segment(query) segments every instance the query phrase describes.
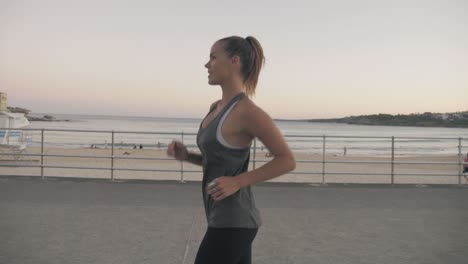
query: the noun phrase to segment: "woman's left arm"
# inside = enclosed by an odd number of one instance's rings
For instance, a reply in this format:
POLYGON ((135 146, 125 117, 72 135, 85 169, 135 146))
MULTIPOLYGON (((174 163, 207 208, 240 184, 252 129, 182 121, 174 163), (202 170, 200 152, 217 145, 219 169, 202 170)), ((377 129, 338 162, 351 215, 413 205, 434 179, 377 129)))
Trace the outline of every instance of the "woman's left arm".
POLYGON ((254 170, 246 172, 234 177, 220 177, 215 180, 215 184, 209 186, 207 192, 212 196, 214 200, 221 200, 231 195, 240 189, 260 182, 266 181, 284 174, 295 169, 296 163, 294 157, 281 133, 269 115, 259 108, 255 106, 244 118, 245 130, 252 138, 258 138, 267 148, 273 156, 272 160, 260 167, 254 170))
POLYGON ((272 160, 257 169, 241 174, 235 177, 239 183, 240 187, 241 188, 272 179, 295 169, 296 163, 292 153, 284 138, 270 116, 261 109, 254 105, 254 110, 249 113, 244 120, 246 123, 245 130, 254 138, 258 138, 263 143, 273 156, 272 160))

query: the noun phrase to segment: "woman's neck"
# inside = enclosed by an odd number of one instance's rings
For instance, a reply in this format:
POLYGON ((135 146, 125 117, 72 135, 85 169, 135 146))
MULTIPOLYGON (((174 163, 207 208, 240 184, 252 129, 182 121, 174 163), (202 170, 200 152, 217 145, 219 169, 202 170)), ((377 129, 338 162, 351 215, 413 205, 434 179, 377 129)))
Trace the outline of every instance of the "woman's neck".
POLYGON ((223 105, 225 105, 233 98, 237 95, 245 90, 243 86, 242 82, 236 81, 234 81, 229 83, 221 85, 222 91, 222 98, 220 103, 223 105))

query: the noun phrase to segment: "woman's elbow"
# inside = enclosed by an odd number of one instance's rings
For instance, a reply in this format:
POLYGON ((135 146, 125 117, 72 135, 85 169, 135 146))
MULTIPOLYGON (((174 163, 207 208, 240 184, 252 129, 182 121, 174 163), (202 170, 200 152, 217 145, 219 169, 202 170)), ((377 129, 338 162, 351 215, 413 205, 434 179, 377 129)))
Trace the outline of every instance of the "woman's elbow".
POLYGON ((296 162, 294 157, 291 153, 291 155, 284 154, 286 155, 275 155, 273 160, 277 165, 280 172, 280 174, 285 174, 289 172, 294 170, 296 167, 296 162))
POLYGON ((296 162, 294 156, 291 155, 286 158, 285 164, 285 168, 287 172, 289 172, 295 170, 296 166, 296 162))

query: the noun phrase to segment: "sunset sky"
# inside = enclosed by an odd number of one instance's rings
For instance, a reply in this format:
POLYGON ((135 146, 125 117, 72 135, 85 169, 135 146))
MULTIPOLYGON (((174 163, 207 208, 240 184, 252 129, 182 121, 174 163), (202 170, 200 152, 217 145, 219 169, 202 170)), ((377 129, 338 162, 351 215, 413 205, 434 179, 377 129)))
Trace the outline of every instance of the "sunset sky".
POLYGON ((326 118, 378 113, 403 114, 422 112, 451 112, 468 110, 468 0, 381 0, 225 1, 170 1, 36 0, 13 1, 3 0, 0 4, 0 91, 8 94, 9 105, 27 108, 37 113, 91 114, 166 117, 203 117, 211 104, 221 96, 221 88, 207 84, 207 72, 203 65, 207 62, 211 45, 220 38, 232 35, 257 37, 265 50, 266 64, 261 76, 254 101, 274 118, 326 118))

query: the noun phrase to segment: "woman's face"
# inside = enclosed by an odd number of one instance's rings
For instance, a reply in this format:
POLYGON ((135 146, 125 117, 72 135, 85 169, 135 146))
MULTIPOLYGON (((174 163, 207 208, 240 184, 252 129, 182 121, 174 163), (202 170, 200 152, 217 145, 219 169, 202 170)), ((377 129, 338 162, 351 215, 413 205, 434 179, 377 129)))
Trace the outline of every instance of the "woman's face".
POLYGON ((225 51, 224 48, 223 43, 217 41, 211 48, 209 61, 204 65, 208 70, 208 83, 211 85, 220 85, 224 83, 227 79, 231 77, 232 73, 232 60, 225 51))

